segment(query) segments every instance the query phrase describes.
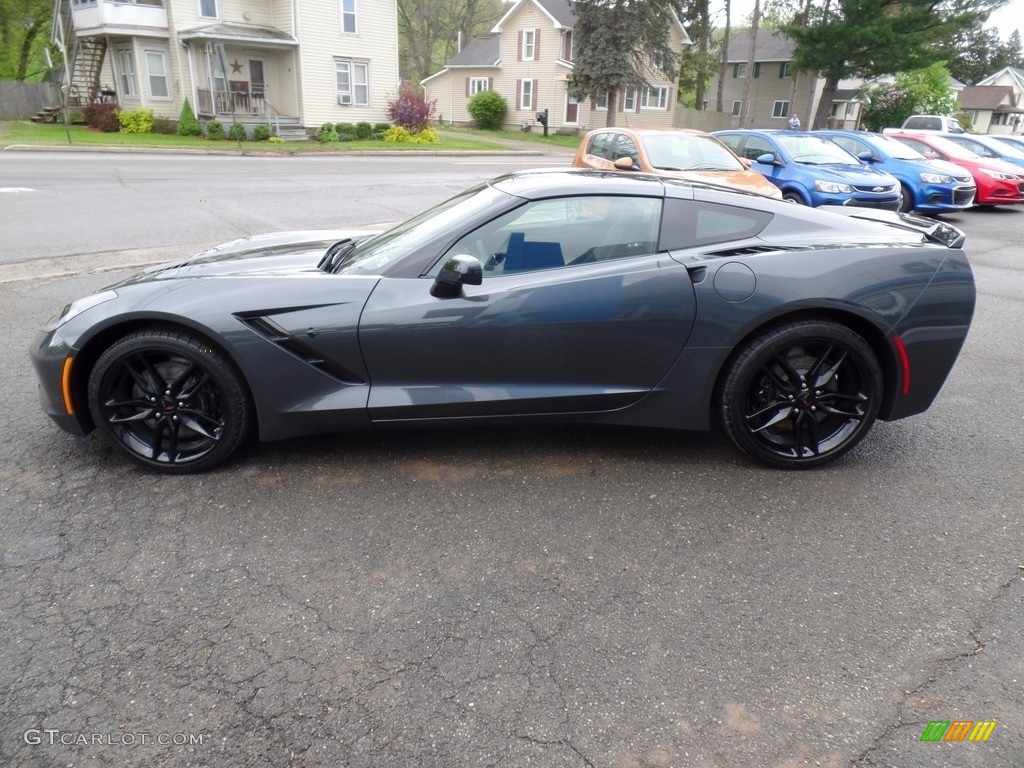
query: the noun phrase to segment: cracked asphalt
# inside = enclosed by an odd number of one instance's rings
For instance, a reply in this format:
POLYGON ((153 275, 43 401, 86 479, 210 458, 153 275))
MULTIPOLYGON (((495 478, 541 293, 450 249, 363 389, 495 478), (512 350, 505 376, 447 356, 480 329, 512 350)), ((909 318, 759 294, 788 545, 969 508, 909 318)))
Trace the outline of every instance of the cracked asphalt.
MULTIPOLYGON (((965 229, 981 292, 974 328, 954 373, 930 412, 879 426, 848 458, 821 472, 785 473, 750 465, 720 437, 640 430, 576 429, 437 431, 328 437, 253 446, 224 468, 196 477, 163 477, 134 468, 96 437, 79 444, 57 430, 39 410, 27 350, 35 329, 68 300, 128 274, 127 265, 161 256, 160 250, 73 257, 59 270, 0 265, 0 382, 5 393, 0 466, 0 766, 233 766, 643 768, 669 766, 1024 766, 1024 482, 1021 478, 1024 374, 1018 328, 1024 327, 1024 211, 970 211, 949 220, 965 229), (925 743, 919 737, 935 720, 997 720, 987 743, 925 743)), ((0 196, 0 222, 12 210, 0 196)))

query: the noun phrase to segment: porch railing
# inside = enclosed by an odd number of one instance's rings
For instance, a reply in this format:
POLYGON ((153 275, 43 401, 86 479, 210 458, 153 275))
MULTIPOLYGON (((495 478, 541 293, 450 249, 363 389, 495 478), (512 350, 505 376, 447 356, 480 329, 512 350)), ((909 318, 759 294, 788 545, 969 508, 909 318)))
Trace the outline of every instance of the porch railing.
POLYGON ((264 92, 260 90, 247 91, 243 90, 223 90, 197 89, 198 111, 202 115, 268 116, 268 108, 264 92))

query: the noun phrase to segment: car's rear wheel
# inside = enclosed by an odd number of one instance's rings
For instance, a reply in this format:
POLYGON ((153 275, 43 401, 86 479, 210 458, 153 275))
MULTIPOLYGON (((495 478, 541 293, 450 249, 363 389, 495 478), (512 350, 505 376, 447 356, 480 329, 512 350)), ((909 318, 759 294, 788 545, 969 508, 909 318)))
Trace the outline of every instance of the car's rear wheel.
POLYGON ((729 437, 742 451, 762 462, 783 468, 809 468, 829 463, 850 450, 867 434, 876 418, 882 394, 882 371, 870 346, 857 334, 838 323, 822 320, 802 320, 772 328, 747 343, 729 360, 718 398, 721 420, 729 437))
POLYGON ((898 211, 904 213, 910 213, 914 207, 914 201, 913 194, 909 187, 901 183, 901 199, 898 211))
POLYGON ((216 466, 233 454, 246 436, 252 418, 250 404, 241 374, 222 353, 198 337, 171 329, 147 329, 123 337, 102 354, 91 372, 88 385, 89 406, 95 423, 117 447, 145 466, 172 473, 200 472, 216 466))

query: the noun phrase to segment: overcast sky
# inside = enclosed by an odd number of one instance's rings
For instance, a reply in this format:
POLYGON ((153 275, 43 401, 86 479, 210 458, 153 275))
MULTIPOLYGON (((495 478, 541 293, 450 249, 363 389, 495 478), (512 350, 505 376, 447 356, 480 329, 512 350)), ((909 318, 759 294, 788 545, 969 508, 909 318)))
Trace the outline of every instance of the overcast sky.
MULTIPOLYGON (((1004 41, 1016 29, 1024 36, 1024 0, 1012 0, 1002 8, 991 15, 984 27, 997 27, 1004 41)), ((754 5, 754 0, 731 0, 732 24, 744 24, 752 12, 754 5)), ((716 6, 719 13, 724 12, 724 2, 720 0, 713 0, 712 10, 714 14, 716 6)))

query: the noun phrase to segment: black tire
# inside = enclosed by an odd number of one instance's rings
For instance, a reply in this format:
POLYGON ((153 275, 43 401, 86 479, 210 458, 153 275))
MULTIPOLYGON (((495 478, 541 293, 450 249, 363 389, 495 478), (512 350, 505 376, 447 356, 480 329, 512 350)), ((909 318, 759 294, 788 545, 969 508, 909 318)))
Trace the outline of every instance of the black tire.
POLYGON ((770 329, 740 348, 727 364, 718 400, 722 424, 733 443, 752 458, 773 466, 794 469, 818 467, 834 460, 854 447, 869 431, 877 415, 883 389, 881 369, 871 347, 858 335, 839 323, 823 320, 801 320, 770 329))
POLYGON ((164 472, 180 474, 205 471, 217 466, 237 450, 249 431, 252 411, 242 376, 223 354, 201 339, 186 332, 169 329, 147 329, 123 337, 102 354, 91 372, 88 384, 88 402, 95 423, 111 442, 141 464, 164 472))
POLYGON ((898 210, 902 213, 910 213, 914 207, 914 202, 913 194, 909 187, 901 183, 901 200, 898 210))
POLYGON ((785 191, 782 195, 782 199, 788 201, 803 205, 807 205, 804 199, 798 192, 792 191, 785 191))

